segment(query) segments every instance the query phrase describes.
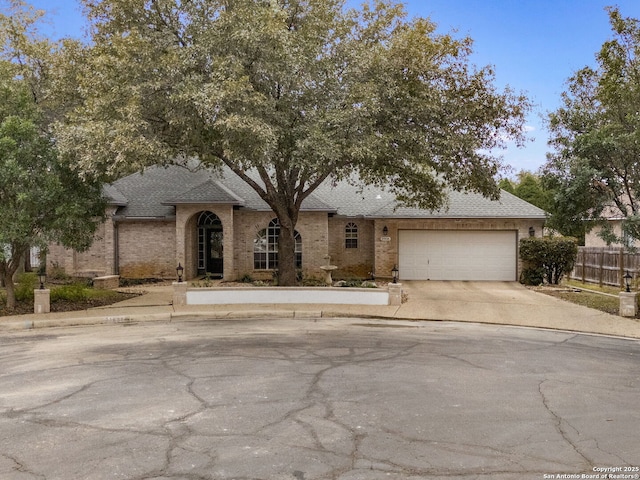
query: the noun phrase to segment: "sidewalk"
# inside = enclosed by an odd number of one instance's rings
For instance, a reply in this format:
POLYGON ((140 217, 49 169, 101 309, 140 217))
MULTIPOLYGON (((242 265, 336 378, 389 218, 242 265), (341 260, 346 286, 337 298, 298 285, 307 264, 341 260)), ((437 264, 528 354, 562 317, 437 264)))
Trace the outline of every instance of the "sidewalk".
POLYGON ((80 311, 0 317, 0 332, 49 327, 129 323, 194 319, 289 318, 358 317, 383 319, 466 322, 521 326, 608 335, 640 339, 640 321, 616 316, 570 303, 528 289, 517 283, 501 282, 410 282, 402 287, 409 300, 399 306, 333 305, 309 304, 281 305, 268 304, 187 306, 175 311, 172 305, 172 286, 145 286, 143 295, 108 306, 80 311))

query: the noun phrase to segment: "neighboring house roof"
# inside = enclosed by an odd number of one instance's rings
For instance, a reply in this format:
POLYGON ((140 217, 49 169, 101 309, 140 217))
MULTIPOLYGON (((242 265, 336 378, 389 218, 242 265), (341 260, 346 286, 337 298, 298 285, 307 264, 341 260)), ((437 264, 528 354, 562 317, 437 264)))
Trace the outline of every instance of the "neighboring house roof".
MULTIPOLYGON (((611 221, 620 221, 624 220, 628 217, 624 215, 618 206, 612 204, 610 205, 606 205, 603 209, 599 217, 606 220, 611 221)), ((625 207, 632 211, 632 206, 625 202, 625 207)))
MULTIPOLYGON (((180 166, 156 167, 123 178, 104 188, 119 207, 118 216, 130 218, 166 218, 175 216, 174 206, 180 204, 208 203, 237 205, 243 208, 260 211, 272 211, 269 207, 249 185, 228 169, 214 171, 203 168, 192 170, 180 166)), ((327 180, 302 203, 302 211, 323 211, 345 216, 377 218, 395 217, 400 218, 529 218, 545 219, 544 211, 504 191, 499 201, 492 201, 478 194, 452 191, 448 194, 448 207, 435 211, 399 206, 394 195, 383 189, 370 186, 353 186, 358 183, 345 181, 334 183, 327 180)))

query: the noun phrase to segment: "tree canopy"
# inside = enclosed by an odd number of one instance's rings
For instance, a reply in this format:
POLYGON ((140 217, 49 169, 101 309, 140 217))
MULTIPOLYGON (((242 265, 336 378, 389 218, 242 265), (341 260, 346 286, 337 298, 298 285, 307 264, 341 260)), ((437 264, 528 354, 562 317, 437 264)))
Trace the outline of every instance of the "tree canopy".
POLYGON ((57 242, 77 250, 84 250, 91 244, 96 227, 103 218, 105 205, 101 192, 101 185, 96 178, 83 177, 57 154, 55 143, 49 132, 46 110, 43 106, 38 73, 32 69, 34 58, 29 56, 29 62, 19 60, 30 40, 27 31, 21 28, 20 15, 10 18, 0 14, 0 35, 5 40, 0 61, 0 275, 7 289, 7 306, 10 311, 15 305, 13 278, 25 253, 33 246, 45 247, 50 242, 57 242))
POLYGON ((546 188, 540 175, 524 170, 517 174, 517 178, 513 180, 505 178, 499 181, 500 188, 548 212, 551 200, 552 192, 546 188))
MULTIPOLYGON (((555 149, 548 157, 544 172, 548 185, 559 192, 554 199, 557 212, 569 228, 577 228, 583 223, 607 225, 606 218, 624 218, 623 233, 640 239, 640 170, 638 162, 640 158, 640 25, 637 19, 623 17, 617 8, 608 8, 613 38, 605 43, 596 55, 597 67, 585 67, 569 78, 567 91, 562 94, 562 107, 550 114, 551 146, 555 149)), ((605 228, 602 233, 607 241, 621 242, 610 229, 605 228)))
POLYGON ((91 24, 92 42, 73 64, 74 74, 63 75, 68 91, 76 91, 76 106, 59 124, 55 134, 61 147, 81 168, 115 178, 157 163, 184 162, 195 157, 208 168, 225 165, 249 184, 274 211, 280 222, 280 281, 287 286, 295 281, 293 232, 303 201, 326 179, 358 178, 364 183, 384 185, 405 203, 433 209, 443 204, 447 187, 478 192, 496 199, 499 194, 495 179, 502 162, 494 152, 508 141, 524 142, 523 123, 529 104, 525 96, 496 88, 491 67, 477 68, 469 63, 472 39, 436 33, 436 26, 426 18, 408 19, 402 6, 386 0, 375 0, 359 9, 347 9, 343 0, 153 0, 146 2, 131 0, 83 0, 91 24))

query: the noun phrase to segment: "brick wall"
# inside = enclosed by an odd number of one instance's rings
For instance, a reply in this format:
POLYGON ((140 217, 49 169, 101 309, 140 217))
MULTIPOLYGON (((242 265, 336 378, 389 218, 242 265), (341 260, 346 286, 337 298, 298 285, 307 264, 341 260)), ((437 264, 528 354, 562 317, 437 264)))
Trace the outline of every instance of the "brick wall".
POLYGON ((115 274, 113 246, 114 244, 114 226, 111 216, 115 212, 115 208, 109 208, 106 213, 107 217, 106 221, 99 225, 94 236, 94 240, 90 248, 83 252, 77 252, 65 248, 58 244, 49 245, 49 250, 47 253, 47 268, 51 274, 55 268, 60 268, 69 275, 90 277, 115 274))
MULTIPOLYGON (((236 211, 234 217, 234 264, 236 268, 236 278, 241 277, 246 274, 256 279, 271 279, 272 271, 254 270, 254 241, 259 231, 267 228, 269 224, 276 216, 273 212, 236 211)), ((327 214, 323 212, 301 212, 296 228, 302 239, 302 257, 303 273, 304 277, 322 278, 322 272, 319 267, 327 262, 324 258, 328 251, 328 237, 327 214)))
POLYGON ((174 221, 127 221, 118 223, 119 265, 119 273, 121 277, 130 278, 174 278, 176 274, 175 250, 176 246, 176 230, 174 221))
POLYGON ((365 219, 334 216, 329 219, 329 253, 331 257, 331 264, 339 267, 332 276, 336 279, 355 278, 369 278, 374 269, 375 260, 374 239, 374 221, 365 219), (346 248, 345 228, 350 222, 357 226, 357 248, 346 248))

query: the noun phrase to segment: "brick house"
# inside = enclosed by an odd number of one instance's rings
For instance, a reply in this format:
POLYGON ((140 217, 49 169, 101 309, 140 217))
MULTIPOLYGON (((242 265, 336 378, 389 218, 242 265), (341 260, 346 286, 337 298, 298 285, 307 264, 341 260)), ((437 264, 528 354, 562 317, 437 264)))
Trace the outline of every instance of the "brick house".
MULTIPOLYGON (((518 240, 524 236, 542 235, 545 212, 504 191, 499 201, 491 201, 477 194, 450 192, 448 208, 437 211, 398 207, 395 197, 380 188, 353 186, 344 181, 336 185, 326 182, 304 201, 296 228, 296 261, 304 276, 322 278, 321 265, 327 265, 327 254, 337 267, 334 278, 369 277, 373 272, 378 277, 390 277, 392 268, 397 264, 401 279, 516 281, 519 275, 518 240)), ((275 215, 253 190, 229 170, 216 173, 205 170, 191 171, 181 166, 154 167, 118 180, 104 189, 109 202, 106 220, 97 233, 94 244, 87 252, 78 253, 52 244, 47 257, 48 265, 62 268, 69 274, 85 276, 118 275, 128 278, 175 278, 178 262, 184 266, 187 280, 206 274, 234 281, 247 274, 254 278, 270 278, 277 267, 277 238, 279 226, 275 215)))

